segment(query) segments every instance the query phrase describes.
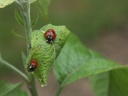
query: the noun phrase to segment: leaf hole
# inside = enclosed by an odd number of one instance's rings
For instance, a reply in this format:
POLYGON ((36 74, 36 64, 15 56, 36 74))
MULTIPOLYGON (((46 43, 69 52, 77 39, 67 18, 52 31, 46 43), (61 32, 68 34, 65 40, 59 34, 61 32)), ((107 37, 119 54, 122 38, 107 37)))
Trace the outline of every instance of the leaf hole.
POLYGON ((60 41, 61 41, 60 37, 59 40, 60 41))

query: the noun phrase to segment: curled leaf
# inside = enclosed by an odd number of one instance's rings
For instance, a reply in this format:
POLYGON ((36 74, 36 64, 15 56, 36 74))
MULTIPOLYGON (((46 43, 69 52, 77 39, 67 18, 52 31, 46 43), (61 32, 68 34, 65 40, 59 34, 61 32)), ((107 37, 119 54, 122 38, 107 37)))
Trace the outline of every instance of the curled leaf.
POLYGON ((29 54, 27 58, 26 64, 26 68, 30 65, 30 61, 35 59, 38 64, 37 68, 32 72, 34 75, 39 81, 42 87, 47 85, 47 80, 46 80, 51 67, 52 67, 54 62, 55 58, 57 58, 67 39, 70 33, 70 31, 64 26, 56 26, 49 24, 45 26, 39 30, 36 30, 31 33, 31 48, 29 54), (49 30, 47 29, 53 29, 56 33, 56 37, 53 43, 51 44, 47 43, 44 36, 45 31, 49 30))

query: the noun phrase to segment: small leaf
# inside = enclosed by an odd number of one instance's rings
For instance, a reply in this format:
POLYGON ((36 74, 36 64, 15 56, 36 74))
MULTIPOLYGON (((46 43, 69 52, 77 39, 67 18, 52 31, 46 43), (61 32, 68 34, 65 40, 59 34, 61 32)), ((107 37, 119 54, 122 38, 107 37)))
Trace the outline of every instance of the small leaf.
POLYGON ((9 5, 15 1, 13 0, 0 0, 0 8, 4 8, 5 6, 9 5))
POLYGON ((48 8, 50 4, 51 0, 37 0, 37 2, 41 11, 42 14, 46 16, 48 11, 48 8))
POLYGON ((128 67, 124 66, 126 67, 119 68, 114 70, 112 70, 108 72, 96 75, 89 77, 89 80, 92 88, 94 92, 94 96, 128 96, 128 88, 127 90, 128 82, 128 67))
POLYGON ((27 96, 26 92, 20 90, 20 89, 22 85, 22 83, 12 84, 8 83, 4 81, 1 81, 0 79, 0 96, 27 96))
POLYGON ((24 23, 21 17, 17 11, 16 9, 15 11, 15 16, 16 20, 19 24, 23 26, 24 24, 24 23))
MULTIPOLYGON (((26 61, 26 56, 24 52, 22 52, 21 55, 23 63, 25 65, 26 61)), ((25 67, 25 66, 24 66, 24 67, 25 67)))
POLYGON ((27 67, 26 64, 26 60, 27 58, 24 52, 21 52, 21 55, 22 59, 25 72, 27 76, 31 78, 29 73, 27 72, 26 67, 27 67))
POLYGON ((12 30, 12 34, 17 37, 21 38, 26 39, 26 38, 22 36, 15 32, 13 31, 15 30, 12 30))
POLYGON ((0 54, 0 62, 2 60, 1 53, 0 54))
POLYGON ((83 45, 76 36, 72 34, 66 43, 60 54, 55 63, 54 68, 54 72, 58 82, 59 82, 59 86, 62 87, 75 81, 82 78, 96 74, 104 72, 115 69, 121 66, 122 65, 118 65, 118 63, 105 59, 97 53, 93 51, 92 51, 84 46, 83 45))
MULTIPOLYGON (((22 59, 25 72, 28 73, 27 71, 26 70, 26 58, 27 58, 24 52, 21 52, 21 55, 22 59)), ((30 76, 28 74, 26 75, 30 76)))
POLYGON ((35 17, 35 19, 32 23, 32 27, 33 26, 37 23, 39 19, 39 14, 36 19, 35 17))
POLYGON ((38 0, 30 0, 30 3, 33 3, 38 0))

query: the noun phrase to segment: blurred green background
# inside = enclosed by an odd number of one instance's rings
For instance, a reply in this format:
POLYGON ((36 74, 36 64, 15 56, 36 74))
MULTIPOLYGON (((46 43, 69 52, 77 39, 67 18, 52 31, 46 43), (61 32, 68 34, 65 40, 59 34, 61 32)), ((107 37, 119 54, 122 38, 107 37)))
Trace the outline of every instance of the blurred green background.
MULTIPOLYGON (((128 38, 127 36, 128 26, 128 0, 52 0, 51 4, 49 8, 48 17, 43 18, 40 14, 40 17, 38 23, 33 27, 33 31, 35 29, 39 29, 46 24, 51 23, 57 25, 65 25, 72 32, 76 33, 85 45, 91 48, 100 52, 107 57, 111 59, 113 59, 122 63, 126 63, 127 61, 127 57, 126 53, 128 47, 126 47, 128 38), (123 57, 114 57, 116 54, 114 53, 119 53, 117 54, 121 56, 125 56, 123 57), (117 44, 112 49, 108 50, 113 44, 117 44), (123 49, 127 49, 124 51, 118 52, 118 51, 123 49), (117 47, 117 51, 114 51, 117 47), (123 39, 125 41, 120 41, 123 39), (110 53, 112 54, 107 54, 110 53)), ((3 58, 17 67, 22 70, 23 70, 21 57, 21 51, 27 52, 26 51, 26 45, 25 40, 16 37, 12 35, 12 29, 16 31, 18 33, 22 35, 26 35, 24 33, 24 28, 17 23, 14 16, 14 10, 16 9, 18 10, 16 5, 12 4, 3 9, 0 9, 0 54, 1 52, 3 58)), ((12 72, 11 70, 2 65, 0 65, 0 78, 11 74, 12 72)), ((31 11, 32 19, 33 20, 37 17, 39 13, 38 9, 37 4, 33 3, 31 7, 32 7, 31 11)), ((13 74, 15 74, 14 71, 13 74)))

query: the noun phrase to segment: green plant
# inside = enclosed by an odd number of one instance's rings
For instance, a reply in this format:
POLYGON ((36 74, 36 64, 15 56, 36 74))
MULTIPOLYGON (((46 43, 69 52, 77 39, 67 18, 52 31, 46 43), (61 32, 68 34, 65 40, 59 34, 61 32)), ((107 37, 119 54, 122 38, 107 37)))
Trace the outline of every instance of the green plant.
MULTIPOLYGON (((70 35, 70 31, 64 26, 55 26, 51 24, 42 27, 41 29, 37 30, 32 30, 32 26, 37 22, 38 18, 34 20, 31 24, 31 19, 30 12, 31 6, 30 8, 31 3, 37 2, 40 8, 43 15, 46 15, 47 13, 48 6, 50 2, 50 0, 1 0, 0 3, 0 8, 2 8, 14 2, 15 3, 17 4, 20 10, 20 15, 16 10, 15 15, 16 19, 18 23, 24 26, 26 37, 24 37, 20 35, 13 31, 13 34, 26 40, 27 50, 26 56, 22 51, 22 53, 23 65, 25 69, 25 73, 24 73, 3 59, 2 58, 0 53, 0 64, 4 64, 12 69, 21 76, 25 80, 29 90, 32 96, 38 96, 35 86, 35 82, 34 77, 36 77, 39 81, 41 85, 42 86, 46 86, 47 82, 47 80, 46 79, 50 69, 53 65, 54 73, 56 77, 58 84, 58 89, 56 92, 55 96, 59 96, 60 92, 62 91, 63 87, 77 80, 82 78, 89 77, 90 83, 95 94, 95 96, 127 96, 128 92, 127 91, 128 79, 127 75, 128 71, 127 66, 124 66, 120 65, 116 62, 109 60, 106 59, 99 54, 85 47, 79 40, 77 36, 72 33, 70 35), (44 35, 43 37, 44 32, 48 29, 53 29, 55 30, 57 35, 55 41, 51 42, 50 44, 46 42, 44 35), (28 67, 30 62, 32 58, 37 59, 38 63, 37 69, 33 71, 33 75, 27 71, 27 67, 28 67)), ((26 92, 19 88, 23 85, 20 83, 14 84, 10 84, 3 81, 0 81, 0 92, 0 96, 28 96, 26 92)))

